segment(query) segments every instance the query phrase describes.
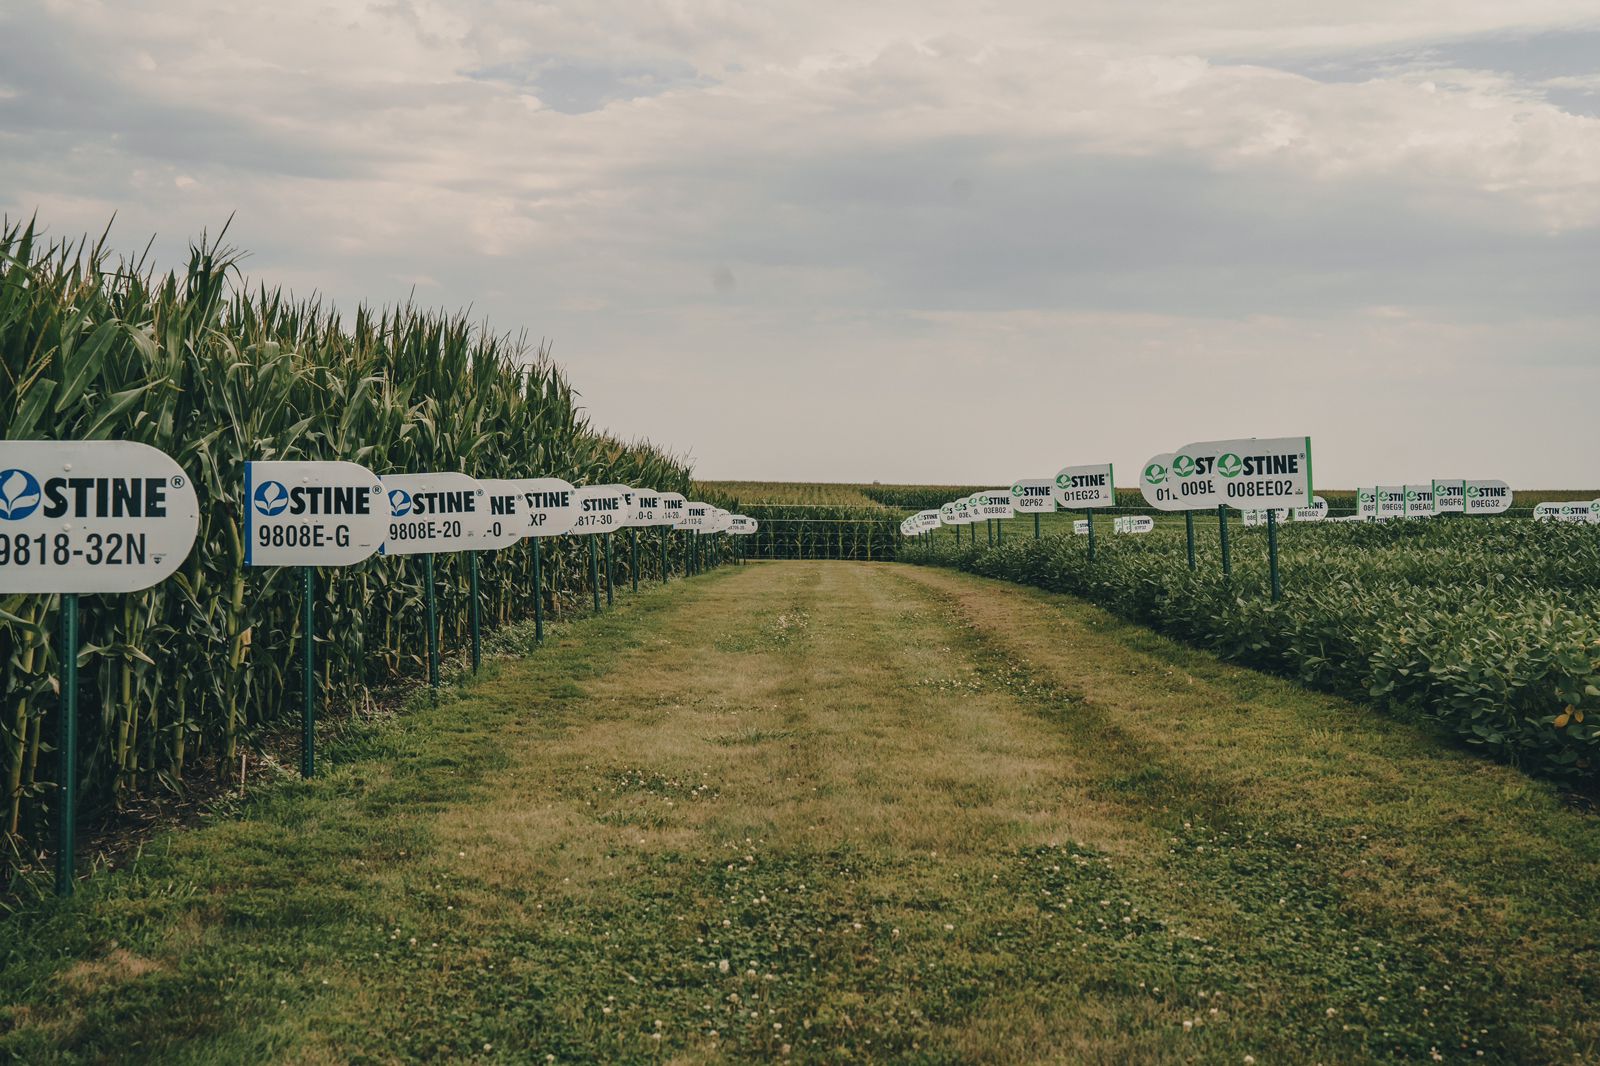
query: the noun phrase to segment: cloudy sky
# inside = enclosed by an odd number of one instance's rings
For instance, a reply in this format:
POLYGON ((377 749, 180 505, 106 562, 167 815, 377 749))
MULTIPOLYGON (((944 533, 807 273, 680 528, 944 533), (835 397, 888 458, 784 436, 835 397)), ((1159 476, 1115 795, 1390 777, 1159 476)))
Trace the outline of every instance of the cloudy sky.
POLYGON ((1331 487, 1455 476, 1503 477, 1522 487, 1596 486, 1600 420, 1600 2, 1176 0, 784 2, 441 0, 160 0, 6 0, 0 4, 0 212, 37 214, 57 236, 101 228, 114 211, 118 244, 136 250, 154 233, 166 261, 231 215, 252 276, 337 300, 470 306, 498 329, 548 337, 599 424, 692 454, 703 477, 972 482, 1045 475, 1068 463, 1115 461, 1126 482, 1149 454, 1214 437, 1311 433, 1319 483, 1331 487))

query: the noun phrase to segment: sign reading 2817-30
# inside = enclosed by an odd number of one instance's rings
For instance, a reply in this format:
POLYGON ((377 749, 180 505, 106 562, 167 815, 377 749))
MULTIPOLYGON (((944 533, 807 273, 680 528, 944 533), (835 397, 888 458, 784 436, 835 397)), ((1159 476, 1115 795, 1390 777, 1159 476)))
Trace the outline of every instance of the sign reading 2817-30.
POLYGON ((255 461, 245 463, 246 566, 341 566, 354 564, 376 553, 386 541, 391 514, 380 478, 359 464, 337 461, 255 461))
POLYGON ((148 445, 115 441, 81 442, 0 441, 0 593, 108 593, 140 590, 159 583, 179 567, 190 550, 198 529, 198 504, 191 481, 170 457, 148 445))

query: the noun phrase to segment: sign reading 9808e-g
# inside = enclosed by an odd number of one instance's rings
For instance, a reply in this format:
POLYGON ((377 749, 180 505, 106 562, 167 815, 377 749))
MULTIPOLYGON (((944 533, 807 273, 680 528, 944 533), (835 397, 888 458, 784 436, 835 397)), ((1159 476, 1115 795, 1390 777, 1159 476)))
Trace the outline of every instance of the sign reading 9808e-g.
POLYGON ((339 461, 253 461, 245 463, 245 564, 251 566, 341 566, 354 564, 379 551, 387 538, 391 512, 379 478, 358 464, 339 461))
POLYGON ((198 527, 198 504, 192 484, 172 459, 154 448, 133 442, 70 442, 0 441, 0 593, 107 593, 137 591, 158 583, 176 570, 191 549, 198 527))
POLYGON ((464 474, 452 472, 383 475, 381 481, 387 495, 391 514, 386 542, 382 550, 389 555, 423 554, 478 549, 486 546, 488 528, 491 520, 483 489, 478 481, 464 474))

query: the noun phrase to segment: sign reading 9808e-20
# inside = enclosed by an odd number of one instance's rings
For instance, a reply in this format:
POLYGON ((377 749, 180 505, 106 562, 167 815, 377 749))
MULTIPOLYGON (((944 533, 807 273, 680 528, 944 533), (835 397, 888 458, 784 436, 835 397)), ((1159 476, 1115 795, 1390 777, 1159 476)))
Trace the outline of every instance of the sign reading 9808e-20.
POLYGON ((0 441, 0 593, 110 593, 135 591, 153 586, 174 572, 187 556, 198 530, 198 504, 192 484, 172 459, 154 448, 133 442, 82 442, 0 441))
POLYGON ((423 554, 478 549, 486 546, 486 534, 492 519, 484 499, 484 490, 477 480, 457 472, 382 475, 381 481, 387 495, 391 514, 387 539, 382 550, 389 555, 423 554))
POLYGON ((337 461, 252 461, 245 463, 245 564, 249 566, 345 566, 364 560, 382 547, 388 535, 390 509, 379 478, 356 463, 337 461))

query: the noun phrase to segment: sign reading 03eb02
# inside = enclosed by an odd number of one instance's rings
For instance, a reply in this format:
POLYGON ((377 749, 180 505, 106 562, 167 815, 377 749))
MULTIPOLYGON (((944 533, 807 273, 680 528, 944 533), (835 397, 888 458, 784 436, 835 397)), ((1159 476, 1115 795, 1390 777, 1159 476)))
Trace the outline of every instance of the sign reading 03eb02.
POLYGON ((245 564, 249 566, 343 566, 357 563, 378 551, 387 539, 390 509, 379 478, 360 464, 340 461, 252 461, 245 463, 245 564))
POLYGON ((169 456, 144 444, 116 441, 0 441, 0 593, 110 593, 138 591, 158 583, 178 569, 190 550, 198 529, 198 502, 191 482, 169 456))

